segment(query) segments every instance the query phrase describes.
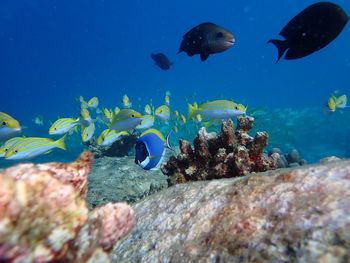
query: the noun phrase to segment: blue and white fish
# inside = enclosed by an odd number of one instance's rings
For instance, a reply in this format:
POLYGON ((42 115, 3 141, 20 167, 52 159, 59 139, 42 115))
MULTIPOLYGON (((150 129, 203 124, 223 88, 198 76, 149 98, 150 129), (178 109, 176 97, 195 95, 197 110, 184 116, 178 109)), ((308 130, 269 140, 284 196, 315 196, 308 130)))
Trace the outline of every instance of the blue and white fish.
POLYGON ((169 144, 169 138, 170 132, 165 140, 164 136, 156 129, 149 129, 143 132, 137 141, 135 147, 136 154, 135 157, 135 163, 142 167, 143 169, 148 170, 156 170, 162 162, 165 152, 166 148, 172 149, 169 144))

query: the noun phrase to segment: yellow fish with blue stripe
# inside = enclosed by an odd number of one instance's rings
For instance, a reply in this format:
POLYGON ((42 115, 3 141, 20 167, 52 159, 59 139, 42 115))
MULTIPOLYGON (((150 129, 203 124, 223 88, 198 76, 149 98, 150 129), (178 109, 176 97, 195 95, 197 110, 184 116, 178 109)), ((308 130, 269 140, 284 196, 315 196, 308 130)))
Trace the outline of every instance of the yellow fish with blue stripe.
POLYGON ((337 109, 343 109, 349 107, 348 105, 347 107, 347 97, 346 95, 342 95, 338 97, 334 96, 336 95, 331 95, 329 99, 328 98, 327 106, 329 110, 329 111, 333 112, 337 109))
POLYGON ((109 129, 114 130, 118 132, 123 131, 129 131, 135 129, 142 121, 142 115, 134 110, 130 109, 123 109, 116 115, 114 115, 110 123, 109 129))
POLYGON ((81 131, 81 138, 83 142, 87 142, 88 141, 93 137, 95 130, 95 125, 92 121, 88 126, 83 126, 82 124, 81 131))
POLYGON ((161 105, 163 106, 159 106, 155 111, 155 116, 159 119, 164 122, 168 121, 170 118, 170 110, 169 106, 165 105, 161 105))
POLYGON ((172 149, 169 143, 169 138, 170 132, 165 140, 164 136, 158 130, 154 129, 149 129, 143 132, 137 141, 135 147, 135 163, 142 167, 143 169, 148 170, 153 170, 157 169, 163 160, 166 148, 172 149))
POLYGON ((115 130, 105 129, 100 135, 97 140, 97 144, 101 146, 109 146, 113 144, 116 141, 122 138, 122 136, 125 136, 129 134, 127 131, 116 132, 115 130))
POLYGON ((15 137, 13 138, 12 138, 6 141, 5 144, 1 147, 0 148, 0 157, 4 157, 7 151, 11 148, 18 142, 24 139, 26 137, 15 137))
POLYGON ((97 97, 93 97, 87 102, 87 106, 90 108, 97 108, 99 104, 99 101, 97 97))
POLYGON ((61 135, 65 134, 69 132, 74 128, 80 123, 80 119, 78 117, 77 119, 71 118, 60 118, 53 123, 49 129, 49 134, 52 135, 61 135))
POLYGON ((198 106, 197 104, 188 104, 188 118, 193 119, 199 114, 203 118, 209 120, 218 120, 218 119, 222 120, 231 118, 235 116, 242 115, 246 113, 246 108, 241 104, 234 103, 233 101, 227 100, 213 100, 215 101, 210 101, 202 104, 198 106))
POLYGON ((32 158, 44 154, 49 153, 52 149, 57 148, 65 150, 65 146, 64 141, 65 136, 64 136, 56 141, 46 138, 30 137, 24 138, 16 143, 6 153, 4 157, 8 160, 19 160, 32 158))
POLYGON ((5 141, 13 137, 14 137, 21 131, 21 127, 18 121, 9 115, 3 112, 0 112, 0 141, 5 141))
POLYGON ((130 101, 128 96, 125 94, 124 96, 123 94, 122 103, 124 108, 128 109, 132 107, 132 105, 131 101, 130 101))
POLYGON ((136 129, 148 129, 152 127, 154 125, 155 117, 152 115, 146 114, 148 115, 144 115, 143 114, 141 123, 137 126, 136 125, 136 129))

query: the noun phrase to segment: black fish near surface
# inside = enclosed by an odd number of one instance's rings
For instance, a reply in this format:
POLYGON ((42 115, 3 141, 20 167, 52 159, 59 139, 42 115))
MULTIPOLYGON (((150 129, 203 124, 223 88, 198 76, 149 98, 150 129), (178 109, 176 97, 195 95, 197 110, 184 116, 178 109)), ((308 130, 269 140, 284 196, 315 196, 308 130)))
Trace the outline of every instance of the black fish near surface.
POLYGON ((151 56, 151 58, 156 62, 154 63, 162 69, 162 70, 166 70, 170 69, 170 68, 173 63, 169 60, 165 54, 161 53, 155 53, 157 54, 152 53, 151 56))
POLYGON ((343 9, 339 6, 333 3, 327 2, 318 2, 306 8, 292 19, 288 23, 279 34, 285 38, 285 40, 279 40, 273 39, 268 41, 268 43, 272 43, 278 48, 278 58, 276 64, 285 53, 284 59, 288 60, 301 58, 309 55, 323 48, 333 41, 341 32, 347 23, 349 18, 343 9))
POLYGON ((178 53, 184 51, 188 56, 192 56, 196 54, 200 54, 201 61, 205 61, 209 55, 217 53, 222 52, 230 48, 234 43, 235 39, 232 33, 225 29, 213 23, 207 22, 196 26, 186 33, 183 37, 178 53))

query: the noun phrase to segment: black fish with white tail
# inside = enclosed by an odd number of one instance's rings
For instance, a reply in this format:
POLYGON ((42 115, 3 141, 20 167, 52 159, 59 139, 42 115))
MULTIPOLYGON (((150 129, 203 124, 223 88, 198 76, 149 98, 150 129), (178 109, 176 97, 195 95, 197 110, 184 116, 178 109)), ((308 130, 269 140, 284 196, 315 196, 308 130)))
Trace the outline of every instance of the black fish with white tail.
POLYGON ((284 59, 288 60, 301 58, 309 55, 323 48, 333 41, 343 30, 348 21, 348 16, 340 6, 336 4, 328 2, 318 2, 306 8, 292 19, 282 30, 279 34, 285 38, 285 40, 281 40, 273 39, 268 41, 268 43, 273 43, 278 49, 278 58, 276 62, 277 63, 285 53, 284 59))
POLYGON ((206 22, 196 26, 186 33, 183 37, 178 53, 184 51, 188 56, 192 56, 196 54, 200 54, 201 61, 206 61, 209 55, 222 52, 230 48, 234 43, 235 39, 232 33, 222 27, 210 22, 206 22))
POLYGON ((166 70, 170 69, 171 65, 173 64, 168 58, 165 54, 161 53, 155 53, 157 54, 152 53, 151 56, 151 58, 156 62, 154 63, 162 69, 162 70, 166 70))

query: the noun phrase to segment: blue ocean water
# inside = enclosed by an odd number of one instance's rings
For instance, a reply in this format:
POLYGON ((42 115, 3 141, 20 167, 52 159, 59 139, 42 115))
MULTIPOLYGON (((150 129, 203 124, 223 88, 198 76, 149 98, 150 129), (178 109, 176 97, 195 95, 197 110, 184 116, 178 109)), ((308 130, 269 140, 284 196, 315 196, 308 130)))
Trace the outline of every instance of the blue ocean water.
MULTIPOLYGON (((187 101, 202 101, 225 98, 246 104, 251 108, 262 107, 266 110, 264 116, 256 116, 256 130, 267 130, 270 134, 270 147, 280 147, 286 151, 296 147, 309 162, 315 162, 324 156, 335 155, 344 158, 349 156, 350 130, 349 126, 350 108, 330 114, 325 111, 324 107, 331 93, 338 90, 340 94, 350 94, 350 51, 349 47, 350 29, 348 24, 338 38, 325 48, 305 58, 290 61, 282 60, 276 65, 277 49, 266 41, 278 37, 278 33, 291 18, 314 1, 221 1, 217 3, 208 0, 200 1, 111 1, 53 0, 41 1, 25 0, 19 1, 1 0, 0 5, 0 64, 1 110, 18 119, 23 127, 23 135, 48 137, 47 128, 59 117, 78 117, 79 105, 76 100, 81 94, 85 98, 98 96, 101 107, 121 106, 121 97, 126 93, 139 111, 151 98, 155 106, 161 105, 166 91, 171 91, 171 109, 186 113, 187 101), (230 30, 235 36, 235 45, 223 53, 210 56, 207 61, 201 62, 198 56, 189 57, 184 53, 177 54, 183 34, 196 25, 206 21, 214 22, 230 30), (155 66, 149 55, 153 52, 164 52, 174 64, 170 70, 164 72, 155 66), (37 116, 43 116, 44 126, 36 125, 32 120, 37 116)), ((84 148, 77 135, 67 138, 68 151, 64 152, 58 150, 37 160, 51 161, 72 159, 84 148)), ((335 1, 350 15, 350 3, 345 1, 335 1)), ((1 160, 0 166, 10 163, 1 160)))

